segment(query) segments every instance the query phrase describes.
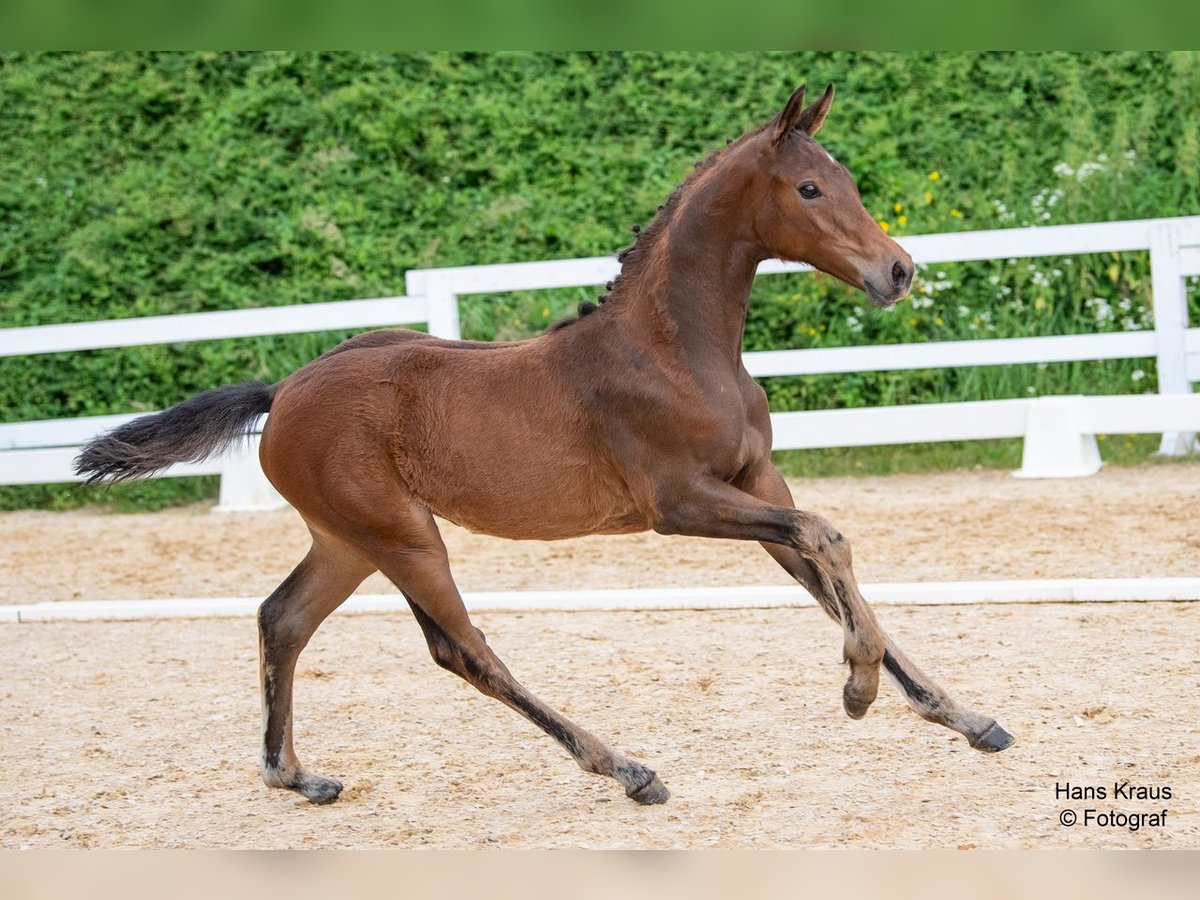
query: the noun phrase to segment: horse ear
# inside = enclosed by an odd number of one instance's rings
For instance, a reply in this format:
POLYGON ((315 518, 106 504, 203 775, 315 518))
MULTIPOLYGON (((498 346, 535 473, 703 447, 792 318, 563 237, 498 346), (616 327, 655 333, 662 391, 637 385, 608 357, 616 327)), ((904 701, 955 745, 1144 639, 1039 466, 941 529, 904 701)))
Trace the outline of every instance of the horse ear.
POLYGON ((834 95, 834 85, 830 83, 821 99, 803 111, 799 116, 796 127, 811 136, 815 135, 822 125, 832 103, 834 95))
POLYGON ((781 144, 802 114, 804 107, 805 86, 803 84, 793 93, 782 112, 776 117, 772 143, 777 146, 781 144))

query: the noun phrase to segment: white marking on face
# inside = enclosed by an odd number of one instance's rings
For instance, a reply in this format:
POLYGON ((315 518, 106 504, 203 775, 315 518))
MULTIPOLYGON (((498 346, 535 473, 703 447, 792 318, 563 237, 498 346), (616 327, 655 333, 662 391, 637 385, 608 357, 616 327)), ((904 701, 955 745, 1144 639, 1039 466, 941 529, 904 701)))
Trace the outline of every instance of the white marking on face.
POLYGON ((827 158, 832 162, 836 164, 837 164, 837 160, 827 151, 825 151, 827 158))

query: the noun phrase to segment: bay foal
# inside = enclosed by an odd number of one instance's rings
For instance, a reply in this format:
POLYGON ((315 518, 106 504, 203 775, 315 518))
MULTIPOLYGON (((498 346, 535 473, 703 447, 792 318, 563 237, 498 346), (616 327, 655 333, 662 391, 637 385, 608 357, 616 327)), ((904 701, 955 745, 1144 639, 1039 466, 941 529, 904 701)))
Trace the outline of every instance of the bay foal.
POLYGON ((516 680, 469 619, 451 573, 434 515, 495 536, 543 540, 644 531, 758 541, 842 627, 849 674, 842 697, 848 716, 861 718, 876 697, 881 663, 919 715, 962 733, 977 750, 1001 751, 1013 740, 993 719, 961 707, 912 663, 883 632, 855 583, 848 540, 819 514, 795 509, 788 486, 770 462, 771 428, 766 397, 741 363, 742 331, 757 263, 768 258, 805 261, 863 291, 877 307, 890 307, 907 294, 914 268, 909 255, 883 233, 862 205, 849 172, 814 140, 832 102, 832 86, 809 107, 800 88, 777 117, 708 158, 670 198, 623 258, 623 269, 604 302, 532 340, 508 343, 451 342, 408 330, 373 331, 347 341, 274 386, 252 383, 210 390, 163 412, 138 419, 93 442, 79 455, 78 470, 98 482, 151 474, 176 461, 203 459, 237 438, 259 414, 271 412, 261 442, 261 461, 268 478, 306 521, 312 536, 311 550, 259 609, 263 717, 262 776, 268 785, 296 790, 316 804, 335 800, 342 785, 304 769, 293 747, 292 694, 296 659, 320 623, 377 569, 385 574, 407 598, 435 661, 523 715, 560 742, 584 770, 615 778, 638 803, 663 803, 669 792, 650 768, 619 753, 539 700, 516 680))

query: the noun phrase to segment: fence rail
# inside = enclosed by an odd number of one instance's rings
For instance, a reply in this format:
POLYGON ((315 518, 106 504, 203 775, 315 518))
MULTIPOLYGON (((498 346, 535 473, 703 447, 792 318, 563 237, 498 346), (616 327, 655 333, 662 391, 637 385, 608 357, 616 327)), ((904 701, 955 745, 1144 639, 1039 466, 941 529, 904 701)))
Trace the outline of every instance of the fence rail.
MULTIPOLYGON (((1200 328, 1188 328, 1186 277, 1200 274, 1200 216, 1188 217, 914 236, 899 239, 917 264, 1139 251, 1149 251, 1156 323, 1153 331, 770 351, 745 353, 745 365, 754 377, 1154 357, 1162 398, 1043 398, 773 414, 777 449, 1010 437, 1026 437, 1025 475, 1083 475, 1099 466, 1093 434, 1162 430, 1161 452, 1175 454, 1194 449, 1200 397, 1192 394, 1192 382, 1200 380, 1200 328)), ((0 357, 179 342, 426 323, 431 334, 449 338, 460 337, 458 299, 463 295, 588 286, 604 283, 620 271, 613 257, 412 270, 405 275, 408 296, 0 329, 0 357)), ((93 435, 133 417, 122 415, 0 424, 0 485, 75 480, 69 468, 77 447, 93 435)), ((253 441, 222 460, 170 469, 164 475, 221 474, 224 509, 279 503, 257 471, 253 441)), ((772 260, 759 266, 759 275, 807 271, 809 266, 772 260)))
POLYGON ((422 323, 428 321, 428 305, 422 297, 393 297, 377 299, 344 301, 182 314, 54 325, 32 326, 0 330, 0 356, 16 356, 206 340, 379 327, 393 325, 422 323))

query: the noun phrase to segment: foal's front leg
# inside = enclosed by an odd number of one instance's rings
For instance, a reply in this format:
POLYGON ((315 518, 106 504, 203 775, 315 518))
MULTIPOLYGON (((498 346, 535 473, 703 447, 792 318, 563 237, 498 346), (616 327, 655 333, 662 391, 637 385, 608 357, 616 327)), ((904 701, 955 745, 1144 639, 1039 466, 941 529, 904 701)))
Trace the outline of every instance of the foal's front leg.
MULTIPOLYGON (((862 646, 882 647, 881 661, 913 709, 925 719, 943 725, 964 735, 974 749, 989 752, 1001 751, 1011 745, 1015 739, 993 719, 961 706, 909 659, 879 627, 872 611, 857 589, 850 567, 849 544, 845 542, 845 571, 841 579, 852 588, 837 595, 847 601, 840 618, 827 599, 829 575, 823 570, 826 560, 774 542, 762 542, 763 547, 799 582, 808 590, 831 617, 842 623, 846 633, 846 657, 851 666, 851 676, 844 689, 844 706, 851 717, 860 719, 876 695, 880 657, 868 656, 856 663, 855 653, 862 652, 862 646), (868 670, 872 657, 875 665, 868 670)), ((775 467, 766 465, 746 482, 745 488, 764 501, 789 507, 793 505, 790 489, 775 467)))
POLYGON ((795 509, 782 479, 778 479, 784 490, 751 490, 762 478, 748 478, 747 492, 715 479, 699 480, 669 494, 673 498, 671 507, 656 522, 655 529, 664 533, 681 533, 698 536, 759 540, 807 589, 831 618, 842 624, 844 632, 844 655, 852 670, 843 692, 844 708, 853 719, 862 718, 877 695, 880 664, 884 657, 884 637, 867 602, 860 595, 852 569, 849 543, 831 523, 817 515, 795 509))
POLYGON ((767 462, 744 478, 740 488, 712 478, 700 478, 659 492, 663 498, 653 520, 656 532, 759 541, 811 593, 828 615, 842 624, 846 635, 845 652, 852 671, 843 693, 847 714, 860 719, 876 696, 880 662, 896 682, 911 706, 923 717, 963 734, 974 748, 985 751, 1004 750, 1014 739, 992 719, 961 706, 916 666, 879 627, 869 606, 858 590, 852 571, 849 542, 821 516, 795 509, 785 481, 767 462))

